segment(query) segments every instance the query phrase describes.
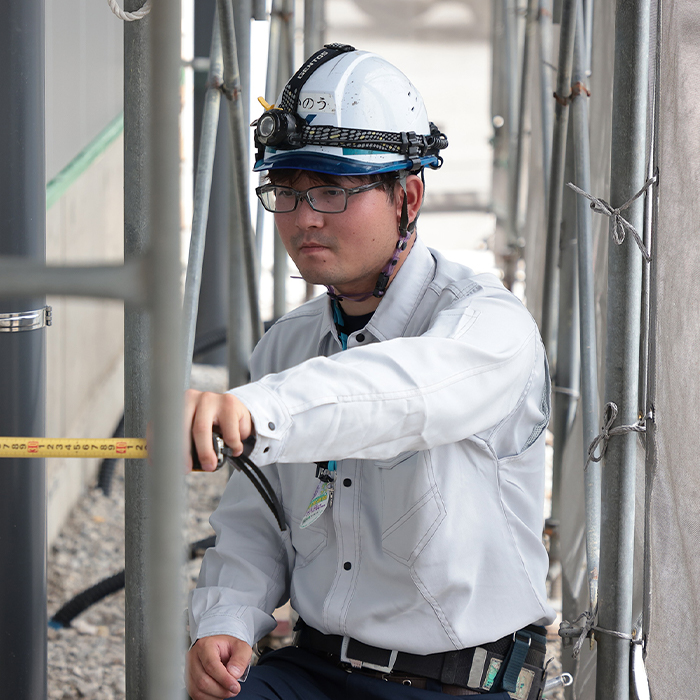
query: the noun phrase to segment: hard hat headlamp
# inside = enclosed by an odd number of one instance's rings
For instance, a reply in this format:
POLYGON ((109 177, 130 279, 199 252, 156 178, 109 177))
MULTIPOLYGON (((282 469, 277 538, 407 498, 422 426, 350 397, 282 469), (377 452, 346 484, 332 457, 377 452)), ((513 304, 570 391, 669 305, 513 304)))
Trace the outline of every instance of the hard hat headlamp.
POLYGON ((284 149, 295 148, 301 146, 299 133, 300 129, 299 116, 274 108, 267 111, 258 119, 255 130, 255 141, 266 146, 284 149), (292 145, 296 141, 299 145, 292 145))

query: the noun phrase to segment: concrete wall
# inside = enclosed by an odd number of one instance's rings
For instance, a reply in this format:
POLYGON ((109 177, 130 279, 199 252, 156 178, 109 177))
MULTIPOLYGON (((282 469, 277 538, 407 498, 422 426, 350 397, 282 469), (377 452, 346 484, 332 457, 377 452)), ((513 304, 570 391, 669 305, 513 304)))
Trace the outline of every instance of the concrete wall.
MULTIPOLYGON (((47 181, 55 177, 112 122, 122 109, 122 22, 112 14, 106 2, 95 3, 90 0, 46 0, 46 149, 47 181)), ((47 301, 53 308, 53 325, 47 332, 47 435, 54 437, 110 437, 123 410, 123 303, 52 297, 47 301)), ((47 262, 52 263, 83 263, 123 260, 123 142, 120 136, 74 181, 64 195, 47 212, 47 262)), ((96 480, 97 460, 47 460, 48 516, 48 543, 52 542, 79 496, 96 480)))

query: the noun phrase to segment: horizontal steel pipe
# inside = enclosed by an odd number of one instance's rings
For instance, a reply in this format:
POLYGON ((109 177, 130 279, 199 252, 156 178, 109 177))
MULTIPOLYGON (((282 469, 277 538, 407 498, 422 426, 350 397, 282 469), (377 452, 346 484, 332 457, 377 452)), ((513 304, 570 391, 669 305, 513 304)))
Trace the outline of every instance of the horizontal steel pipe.
POLYGON ((21 297, 30 295, 45 294, 102 298, 123 299, 127 304, 142 305, 146 303, 148 280, 143 259, 116 265, 84 266, 45 266, 41 264, 24 260, 5 257, 0 259, 0 298, 21 297))

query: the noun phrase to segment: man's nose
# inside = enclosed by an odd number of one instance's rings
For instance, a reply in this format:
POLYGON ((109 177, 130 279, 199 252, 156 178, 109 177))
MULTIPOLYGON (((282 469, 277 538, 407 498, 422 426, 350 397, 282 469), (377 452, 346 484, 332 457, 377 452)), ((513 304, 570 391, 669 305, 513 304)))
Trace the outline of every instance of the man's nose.
POLYGON ((323 225, 323 214, 314 210, 305 196, 298 202, 296 210, 297 225, 302 228, 319 227, 323 225))

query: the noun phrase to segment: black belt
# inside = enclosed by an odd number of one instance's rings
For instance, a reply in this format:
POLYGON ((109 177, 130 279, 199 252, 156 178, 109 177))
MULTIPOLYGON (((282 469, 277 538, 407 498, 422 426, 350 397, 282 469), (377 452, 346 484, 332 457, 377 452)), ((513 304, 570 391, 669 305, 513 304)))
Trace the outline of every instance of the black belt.
POLYGON ((526 676, 520 675, 529 686, 520 697, 536 698, 543 683, 543 670, 546 651, 546 630, 542 627, 531 625, 516 633, 477 647, 427 655, 419 655, 383 649, 368 645, 348 637, 336 635, 326 635, 300 621, 297 626, 296 646, 317 653, 323 653, 340 663, 345 663, 355 670, 366 668, 385 673, 405 673, 434 680, 446 685, 455 685, 482 691, 498 682, 498 673, 504 661, 511 654, 516 634, 529 637, 529 646, 522 665, 526 676))

